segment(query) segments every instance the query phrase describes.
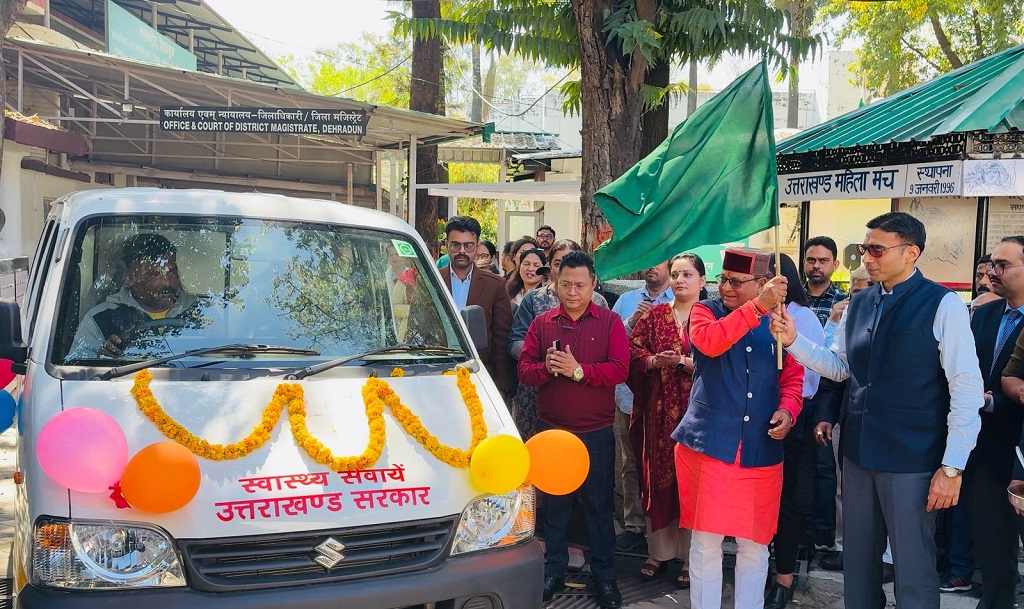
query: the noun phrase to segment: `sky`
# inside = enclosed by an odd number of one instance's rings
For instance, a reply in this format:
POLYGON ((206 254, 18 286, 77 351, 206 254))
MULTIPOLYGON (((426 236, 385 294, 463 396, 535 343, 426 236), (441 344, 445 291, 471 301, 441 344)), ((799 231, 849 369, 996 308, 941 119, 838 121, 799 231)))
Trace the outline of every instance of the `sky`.
POLYGON ((329 47, 341 42, 356 42, 364 32, 382 34, 390 30, 390 21, 386 20, 387 10, 399 10, 386 0, 287 0, 270 8, 264 3, 257 3, 250 0, 206 0, 208 5, 225 19, 257 46, 272 56, 290 54, 299 57, 312 55, 317 48, 329 47))

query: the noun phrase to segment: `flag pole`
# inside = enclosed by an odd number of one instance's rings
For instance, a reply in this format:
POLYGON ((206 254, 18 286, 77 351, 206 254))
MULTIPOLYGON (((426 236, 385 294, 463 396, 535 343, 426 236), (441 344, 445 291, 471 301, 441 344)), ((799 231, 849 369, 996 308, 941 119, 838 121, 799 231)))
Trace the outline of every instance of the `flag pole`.
MULTIPOLYGON (((781 276, 780 241, 780 228, 778 223, 774 228, 774 254, 776 273, 776 277, 781 276)), ((779 334, 776 338, 777 370, 783 370, 783 350, 782 339, 779 334)), ((786 303, 780 303, 775 310, 781 315, 782 308, 786 303)))

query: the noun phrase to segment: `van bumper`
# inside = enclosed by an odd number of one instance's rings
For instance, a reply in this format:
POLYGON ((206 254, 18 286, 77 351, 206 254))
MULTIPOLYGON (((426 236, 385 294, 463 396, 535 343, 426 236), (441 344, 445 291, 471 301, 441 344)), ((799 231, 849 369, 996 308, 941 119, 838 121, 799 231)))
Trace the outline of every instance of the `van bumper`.
POLYGON ((542 607, 543 554, 538 541, 532 540, 520 546, 447 559, 435 567, 417 572, 352 581, 248 591, 212 593, 183 588, 100 591, 65 591, 26 585, 17 596, 18 606, 25 609, 106 609, 112 606, 134 606, 149 609, 270 609, 338 609, 342 607, 357 607, 361 609, 394 609, 435 602, 439 609, 463 609, 468 603, 474 609, 529 609, 542 607))

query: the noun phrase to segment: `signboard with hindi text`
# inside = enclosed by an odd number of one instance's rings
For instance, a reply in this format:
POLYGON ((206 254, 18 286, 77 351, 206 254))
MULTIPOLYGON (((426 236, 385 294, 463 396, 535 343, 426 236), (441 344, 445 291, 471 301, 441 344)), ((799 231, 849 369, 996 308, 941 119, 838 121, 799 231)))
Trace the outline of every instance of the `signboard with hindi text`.
POLYGON ((962 191, 962 175, 963 163, 951 161, 943 162, 908 165, 907 178, 905 196, 909 197, 948 196, 959 196, 962 191))
POLYGON ((778 176, 780 201, 833 200, 841 199, 884 198, 904 197, 907 181, 908 169, 906 165, 837 170, 798 174, 786 174, 778 176))
POLYGON ((160 108, 160 126, 163 131, 185 132, 264 133, 302 135, 365 136, 368 119, 365 110, 326 110, 291 108, 172 106, 160 108))

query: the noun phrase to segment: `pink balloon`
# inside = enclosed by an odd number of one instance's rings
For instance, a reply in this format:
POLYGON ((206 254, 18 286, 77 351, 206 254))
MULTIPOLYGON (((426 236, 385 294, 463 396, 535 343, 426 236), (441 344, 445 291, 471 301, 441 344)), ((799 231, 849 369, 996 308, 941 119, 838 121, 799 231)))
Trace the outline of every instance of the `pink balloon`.
POLYGON ((39 434, 36 446, 36 455, 42 469, 55 483, 72 490, 90 493, 105 492, 119 480, 128 460, 128 450, 126 438, 118 423, 109 415, 95 408, 75 407, 59 413, 44 425, 39 434))

